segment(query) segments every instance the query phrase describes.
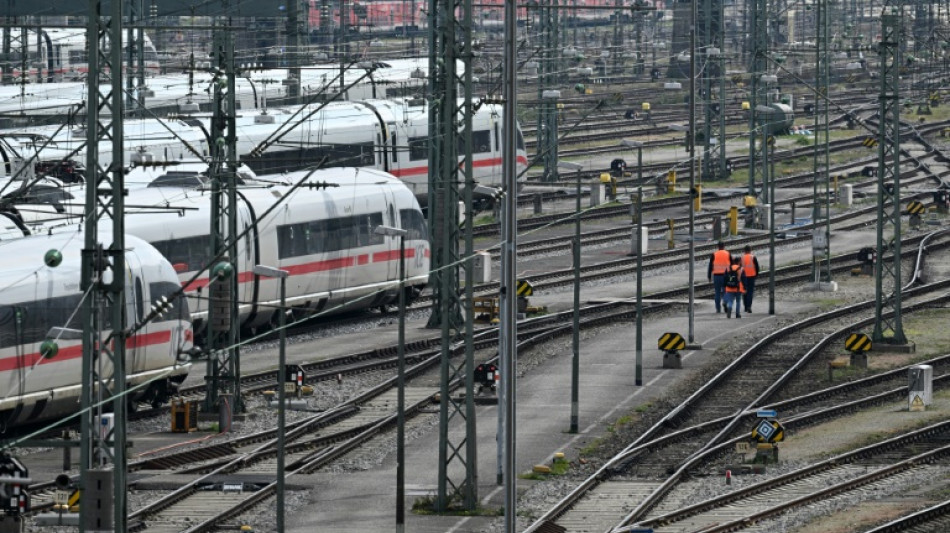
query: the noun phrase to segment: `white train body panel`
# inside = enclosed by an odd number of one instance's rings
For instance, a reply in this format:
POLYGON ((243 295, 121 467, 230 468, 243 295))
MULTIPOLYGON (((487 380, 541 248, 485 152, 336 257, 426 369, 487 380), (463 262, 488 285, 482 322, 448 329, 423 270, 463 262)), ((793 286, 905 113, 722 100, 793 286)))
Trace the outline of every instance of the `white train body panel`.
MULTIPOLYGON (((399 239, 373 234, 375 227, 383 225, 410 230, 405 240, 407 286, 420 290, 428 280, 430 252, 424 219, 417 200, 401 181, 384 172, 362 168, 339 168, 315 171, 307 181, 333 183, 336 187, 311 190, 303 186, 289 193, 290 187, 282 186, 265 189, 245 188, 239 191, 239 230, 256 227, 238 241, 236 271, 238 278, 241 320, 245 326, 258 326, 270 320, 274 306, 279 305, 279 281, 253 275, 253 266, 261 264, 287 270, 287 305, 309 313, 329 313, 382 306, 394 302, 398 295, 399 239), (277 208, 265 215, 282 198, 277 208)), ((168 206, 181 211, 126 215, 126 231, 150 242, 166 256, 178 273, 183 284, 189 282, 209 262, 210 193, 185 189, 161 188, 140 190, 130 194, 126 204, 168 206)), ((186 287, 193 298, 190 308, 195 320, 206 320, 209 277, 206 269, 186 287)), ((304 177, 306 171, 283 175, 292 184, 304 177)))
MULTIPOLYGON (((275 119, 273 124, 257 123, 255 113, 241 115, 237 120, 237 152, 241 161, 260 176, 312 167, 324 160, 323 167, 359 166, 386 171, 403 180, 421 200, 428 193, 428 108, 408 99, 330 103, 300 123, 301 119, 318 108, 309 105, 297 114, 298 108, 271 109, 268 114, 275 119), (275 138, 278 131, 283 135, 259 156, 254 151, 266 140, 275 138)), ((209 119, 158 120, 148 119, 126 120, 123 127, 126 150, 122 159, 128 167, 141 157, 157 161, 193 160, 210 156, 206 132, 210 130, 209 119)), ((473 167, 475 183, 492 187, 502 187, 502 105, 482 104, 473 117, 473 167)), ((37 157, 41 160, 73 159, 84 164, 86 135, 84 129, 32 128, 28 132, 40 136, 38 141, 19 140, 18 146, 4 148, 23 157, 30 157, 41 146, 45 146, 37 157)), ((99 165, 105 168, 113 159, 111 142, 103 141, 99 147, 99 165)), ((516 133, 518 172, 528 164, 522 133, 516 133)), ((9 134, 26 132, 6 130, 9 134)), ((6 158, 17 156, 9 153, 6 158)))
MULTIPOLYGON (((81 330, 80 258, 84 240, 83 233, 67 232, 50 236, 35 236, 0 243, 0 270, 3 274, 0 284, 0 432, 12 425, 37 422, 74 413, 79 409, 81 386, 82 340, 58 339, 59 351, 55 357, 45 360, 40 354, 40 345, 54 327, 81 330), (64 260, 58 267, 48 267, 43 262, 44 254, 51 249, 61 250, 64 260)), ((191 348, 193 336, 187 305, 180 298, 180 304, 163 317, 145 326, 126 342, 126 372, 130 386, 146 383, 164 387, 166 380, 181 381, 187 373, 190 365, 178 363, 178 352, 191 348)), ((171 266, 156 249, 140 239, 129 236, 126 241, 126 315, 129 323, 135 323, 148 313, 152 303, 163 296, 169 297, 180 285, 171 266)), ((103 375, 111 377, 111 368, 105 365, 103 375)), ((140 395, 159 389, 143 387, 140 395)))

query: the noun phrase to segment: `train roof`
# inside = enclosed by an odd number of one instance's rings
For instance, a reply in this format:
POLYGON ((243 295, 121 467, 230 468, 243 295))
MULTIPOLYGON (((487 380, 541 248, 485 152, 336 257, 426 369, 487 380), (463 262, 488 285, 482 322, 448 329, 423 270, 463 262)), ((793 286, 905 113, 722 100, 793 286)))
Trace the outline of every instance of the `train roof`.
MULTIPOLYGON (((307 183, 327 183, 335 186, 320 190, 332 196, 352 195, 362 189, 386 187, 411 195, 411 191, 401 180, 386 172, 364 167, 335 167, 310 171, 304 170, 280 174, 262 175, 257 177, 258 181, 273 184, 265 187, 243 187, 239 189, 240 193, 252 201, 275 201, 287 194, 291 186, 310 174, 307 183)), ((147 212, 154 208, 170 209, 183 208, 197 205, 204 206, 210 194, 210 190, 179 187, 163 187, 132 190, 126 198, 127 212, 132 215, 135 211, 147 212)), ((304 191, 307 187, 301 187, 296 191, 304 191)))
MULTIPOLYGON (((67 229, 49 234, 39 234, 15 239, 0 241, 0 270, 3 274, 0 284, 0 294, 6 288, 14 285, 34 283, 29 276, 42 270, 47 269, 78 272, 80 268, 81 253, 85 240, 85 236, 78 226, 74 225, 67 229), (44 256, 50 250, 59 250, 63 256, 62 263, 54 268, 44 264, 44 256)), ((135 250, 141 255, 151 257, 159 252, 143 240, 128 234, 125 243, 127 249, 135 250)), ((109 239, 104 228, 100 240, 109 239)))
MULTIPOLYGON (((48 83, 29 83, 25 89, 18 85, 0 87, 0 113, 25 112, 50 115, 65 114, 69 108, 85 101, 88 96, 88 87, 85 83, 73 81, 48 83)), ((373 95, 373 86, 381 87, 378 96, 386 96, 382 87, 425 85, 428 66, 428 58, 407 58, 355 64, 346 70, 343 76, 343 85, 357 84, 349 90, 350 97, 358 99, 373 95), (367 69, 373 67, 372 76, 367 76, 367 69), (369 87, 368 91, 357 89, 360 87, 369 87)), ((189 74, 184 72, 148 76, 145 83, 151 92, 145 99, 146 107, 158 107, 175 106, 189 101, 201 104, 209 104, 211 96, 206 90, 214 77, 206 71, 196 67, 189 82, 189 74)), ((268 99, 287 97, 287 88, 273 82, 288 77, 287 69, 249 70, 236 79, 236 95, 245 111, 261 108, 268 99)), ((300 67, 300 84, 304 97, 334 90, 340 86, 340 64, 317 64, 300 67)), ((458 72, 464 72, 464 63, 457 61, 458 72)))

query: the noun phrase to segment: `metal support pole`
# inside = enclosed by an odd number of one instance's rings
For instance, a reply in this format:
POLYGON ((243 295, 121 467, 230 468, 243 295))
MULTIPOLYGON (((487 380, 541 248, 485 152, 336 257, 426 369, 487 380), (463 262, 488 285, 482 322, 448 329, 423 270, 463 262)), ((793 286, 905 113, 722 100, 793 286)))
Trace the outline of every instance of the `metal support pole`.
POLYGON ((636 296, 636 337, 635 386, 642 386, 643 382, 642 375, 642 355, 643 351, 642 336, 642 278, 643 242, 640 242, 643 238, 642 226, 643 222, 642 215, 642 186, 638 186, 636 210, 637 214, 637 273, 636 296))
POLYGON ((398 344, 397 353, 398 364, 397 377, 397 463, 396 512, 396 533, 404 533, 405 529, 405 305, 405 229, 400 237, 399 294, 398 298, 399 312, 398 344))
POLYGON ((286 394, 285 390, 286 372, 286 281, 287 274, 285 270, 284 275, 280 277, 280 304, 278 325, 279 329, 278 412, 277 475, 277 492, 276 503, 277 511, 276 524, 278 533, 284 533, 284 521, 285 515, 284 505, 285 450, 286 406, 286 394))
POLYGON ((642 185, 643 178, 642 171, 642 146, 638 147, 637 172, 638 182, 637 180, 638 185, 642 185))
POLYGON ((697 1, 691 2, 690 48, 689 123, 690 174, 689 181, 689 215, 688 230, 689 234, 688 291, 688 342, 692 344, 695 340, 694 314, 695 292, 694 286, 695 276, 695 244, 694 240, 695 220, 695 208, 696 204, 693 199, 696 183, 697 166, 695 145, 696 135, 696 108, 695 104, 696 92, 696 36, 697 14, 697 1))
POLYGON ((277 533, 283 533, 285 529, 285 439, 286 417, 286 393, 285 389, 286 379, 286 278, 290 275, 288 271, 265 265, 257 265, 252 269, 255 275, 280 279, 280 306, 278 310, 279 354, 277 384, 277 406, 278 416, 276 482, 276 529, 277 533))
MULTIPOLYGON (((770 203, 769 218, 770 265, 769 268, 769 315, 775 315, 775 275, 776 271, 775 258, 775 177, 769 164, 770 159, 774 159, 774 154, 770 154, 771 148, 767 145, 762 149, 763 159, 763 169, 765 173, 764 178, 768 182, 770 203)), ((763 129, 763 135, 767 137, 768 133, 768 126, 763 129)))
POLYGON ((580 358, 579 347, 580 290, 581 232, 581 176, 579 169, 576 174, 575 233, 573 247, 574 286, 573 317, 573 346, 571 393, 571 414, 570 433, 574 434, 578 433, 579 417, 579 362, 580 358))
POLYGON ((516 463, 515 459, 516 401, 516 346, 517 324, 515 320, 516 304, 515 291, 516 275, 517 219, 517 182, 516 155, 514 139, 517 134, 516 124, 517 96, 517 10, 515 1, 505 1, 504 88, 505 111, 503 119, 504 143, 502 159, 503 165, 503 178, 506 188, 502 243, 502 258, 503 272, 501 302, 503 336, 500 351, 502 363, 502 387, 504 394, 504 465, 503 469, 504 485, 504 511, 505 533, 516 533, 516 463))

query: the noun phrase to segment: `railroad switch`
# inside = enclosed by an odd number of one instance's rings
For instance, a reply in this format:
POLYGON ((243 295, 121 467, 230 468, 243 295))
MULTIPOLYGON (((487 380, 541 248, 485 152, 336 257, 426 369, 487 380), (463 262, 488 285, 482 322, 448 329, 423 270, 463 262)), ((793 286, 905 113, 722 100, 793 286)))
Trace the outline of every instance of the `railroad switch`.
MULTIPOLYGON (((483 323, 498 324, 500 320, 500 300, 499 296, 479 296, 472 299, 472 311, 473 321, 477 323, 483 323)), ((543 306, 530 306, 527 297, 533 295, 533 287, 528 280, 521 279, 516 281, 517 307, 517 312, 520 319, 530 315, 542 314, 547 312, 547 307, 543 306)))

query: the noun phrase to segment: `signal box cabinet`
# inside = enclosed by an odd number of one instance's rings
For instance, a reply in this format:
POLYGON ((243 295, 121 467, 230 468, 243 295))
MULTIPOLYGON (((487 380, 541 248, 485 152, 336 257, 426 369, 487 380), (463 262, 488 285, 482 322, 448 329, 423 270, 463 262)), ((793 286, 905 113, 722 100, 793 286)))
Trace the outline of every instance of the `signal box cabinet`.
POLYGON ((197 402, 190 402, 182 400, 173 400, 171 403, 171 431, 184 433, 197 431, 198 419, 198 406, 197 402))

